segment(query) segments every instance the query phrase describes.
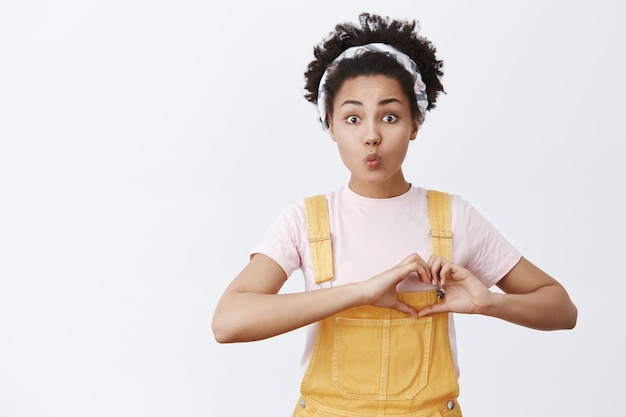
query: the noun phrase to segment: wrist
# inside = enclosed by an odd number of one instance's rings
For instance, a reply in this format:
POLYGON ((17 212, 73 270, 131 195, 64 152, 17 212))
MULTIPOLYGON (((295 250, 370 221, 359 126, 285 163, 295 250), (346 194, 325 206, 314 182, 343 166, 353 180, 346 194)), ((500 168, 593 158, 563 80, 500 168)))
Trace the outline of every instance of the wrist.
POLYGON ((366 305, 370 305, 374 302, 374 298, 371 292, 372 291, 368 291, 368 287, 365 280, 361 282, 353 283, 346 285, 351 295, 354 297, 352 301, 354 306, 366 305))
POLYGON ((486 316, 497 317, 497 312, 500 308, 499 307, 504 300, 504 294, 491 291, 487 291, 488 296, 486 298, 486 303, 478 307, 478 313, 486 316))

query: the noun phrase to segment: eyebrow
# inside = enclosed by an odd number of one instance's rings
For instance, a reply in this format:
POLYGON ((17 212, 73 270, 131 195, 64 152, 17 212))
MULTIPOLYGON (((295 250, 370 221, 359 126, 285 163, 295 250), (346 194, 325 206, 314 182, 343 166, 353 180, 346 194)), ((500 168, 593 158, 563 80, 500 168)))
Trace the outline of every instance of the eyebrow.
MULTIPOLYGON (((397 103, 402 104, 399 99, 393 98, 387 98, 389 99, 384 99, 379 102, 378 105, 380 107, 392 103, 397 103)), ((364 104, 363 103, 357 100, 352 100, 348 99, 343 102, 340 106, 341 107, 345 105, 351 104, 354 105, 361 106, 364 104)))

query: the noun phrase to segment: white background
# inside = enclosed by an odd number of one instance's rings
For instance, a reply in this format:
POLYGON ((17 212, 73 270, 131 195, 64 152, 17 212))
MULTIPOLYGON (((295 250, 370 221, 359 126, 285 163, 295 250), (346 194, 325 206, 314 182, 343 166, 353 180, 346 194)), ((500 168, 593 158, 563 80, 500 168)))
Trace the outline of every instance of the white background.
MULTIPOLYGON (((312 49, 339 21, 354 20, 362 10, 421 21, 422 33, 434 42, 445 65, 445 91, 411 148, 404 170, 412 184, 459 193, 482 212, 526 257, 563 282, 579 309, 579 324, 573 331, 538 332, 486 317, 457 316, 461 372, 461 403, 466 417, 619 415, 623 393, 625 334, 621 304, 625 289, 623 268, 625 223, 623 147, 626 91, 624 53, 626 7, 621 0, 571 1, 246 1, 34 1, 0 0, 0 417, 79 416, 288 416, 298 396, 303 330, 250 344, 218 345, 209 326, 220 293, 247 261, 248 251, 283 207, 307 195, 334 190, 348 181, 332 143, 317 124, 315 108, 303 99, 303 73, 312 56, 312 49)), ((294 275, 284 291, 301 291, 300 275, 294 275)))

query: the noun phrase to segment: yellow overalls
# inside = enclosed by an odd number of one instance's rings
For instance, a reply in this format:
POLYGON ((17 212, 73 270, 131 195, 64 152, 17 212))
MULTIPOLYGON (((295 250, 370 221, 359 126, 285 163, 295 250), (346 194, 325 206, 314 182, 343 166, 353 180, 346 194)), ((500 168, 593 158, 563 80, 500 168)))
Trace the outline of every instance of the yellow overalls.
MULTIPOLYGON (((369 306, 359 306, 344 311, 320 321, 311 359, 301 384, 301 395, 292 417, 376 417, 380 416, 433 417, 461 417, 461 411, 456 401, 459 391, 457 375, 449 339, 447 313, 421 318, 414 318, 394 309, 369 306)), ((328 281, 333 278, 332 256, 327 206, 325 196, 315 196, 306 200, 307 218, 316 282, 328 281)), ((428 191, 429 211, 433 252, 451 259, 451 241, 450 196, 444 192, 428 191)), ((440 301, 434 291, 399 293, 399 298, 418 309, 440 301)))

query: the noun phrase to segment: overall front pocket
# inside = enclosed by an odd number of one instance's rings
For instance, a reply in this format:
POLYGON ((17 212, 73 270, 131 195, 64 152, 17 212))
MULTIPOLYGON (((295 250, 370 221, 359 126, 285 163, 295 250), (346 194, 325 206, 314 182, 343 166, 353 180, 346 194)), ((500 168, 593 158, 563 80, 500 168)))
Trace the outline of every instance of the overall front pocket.
POLYGON ((362 319, 338 317, 335 320, 335 329, 333 345, 333 381, 339 391, 347 398, 354 398, 374 400, 396 400, 412 398, 427 385, 429 364, 433 335, 433 326, 432 317, 388 319, 362 319))

